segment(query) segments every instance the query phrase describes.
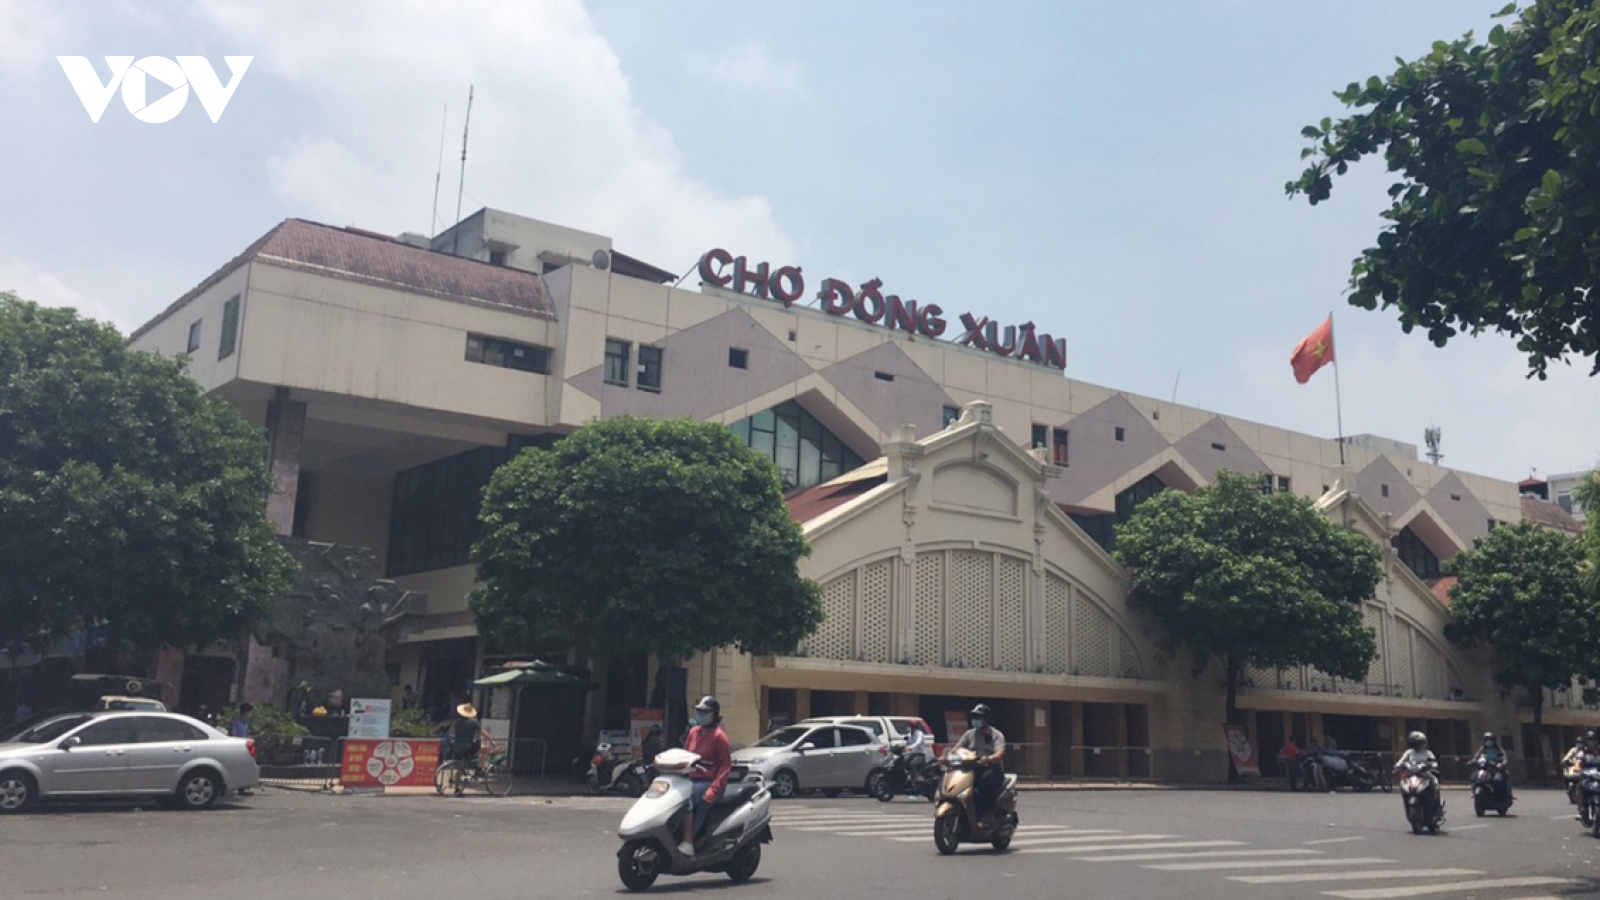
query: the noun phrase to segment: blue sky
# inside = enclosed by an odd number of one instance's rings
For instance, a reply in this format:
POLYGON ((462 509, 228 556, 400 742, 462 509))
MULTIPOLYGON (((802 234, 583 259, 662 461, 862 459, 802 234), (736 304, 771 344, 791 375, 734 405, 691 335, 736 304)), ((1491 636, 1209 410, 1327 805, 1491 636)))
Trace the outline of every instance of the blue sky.
POLYGON ((442 119, 447 129, 441 226, 452 216, 466 85, 476 85, 464 211, 485 204, 612 235, 620 249, 682 272, 710 245, 855 281, 881 277, 890 291, 1067 336, 1071 377, 1168 399, 1185 403, 1318 434, 1334 433, 1332 372, 1295 385, 1287 361, 1294 344, 1334 309, 1347 433, 1371 431, 1419 444, 1424 426, 1441 425, 1447 464, 1507 478, 1585 468, 1600 460, 1600 382, 1581 364, 1532 382, 1509 340, 1490 335, 1437 351, 1419 335, 1402 335, 1391 313, 1357 311, 1343 302, 1350 258, 1375 238, 1385 182, 1380 166, 1364 166, 1316 210, 1282 192, 1298 170, 1301 126, 1340 111, 1331 91, 1425 52, 1433 40, 1484 28, 1503 0, 1361 1, 1329 6, 1241 0, 1151 3, 752 3, 625 0, 507 4, 100 3, 87 18, 66 5, 0 0, 0 228, 0 287, 135 327, 286 216, 387 231, 428 230, 442 119), (224 75, 223 54, 256 58, 217 125, 193 101, 169 124, 141 124, 117 101, 92 125, 54 57, 119 55, 206 55, 224 75))

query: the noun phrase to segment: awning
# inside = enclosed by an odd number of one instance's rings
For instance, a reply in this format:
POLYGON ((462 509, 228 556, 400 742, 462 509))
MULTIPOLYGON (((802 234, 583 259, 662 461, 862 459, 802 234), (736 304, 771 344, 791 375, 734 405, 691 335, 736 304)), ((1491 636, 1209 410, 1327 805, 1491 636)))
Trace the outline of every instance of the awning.
POLYGON ((474 686, 487 687, 509 685, 550 685, 589 686, 591 681, 544 663, 538 663, 510 669, 474 681, 474 686))

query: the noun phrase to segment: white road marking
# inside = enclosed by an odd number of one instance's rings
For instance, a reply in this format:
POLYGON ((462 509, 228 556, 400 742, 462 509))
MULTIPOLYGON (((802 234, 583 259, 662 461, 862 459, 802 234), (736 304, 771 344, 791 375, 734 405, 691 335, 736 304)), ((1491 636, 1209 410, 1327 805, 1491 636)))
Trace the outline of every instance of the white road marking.
POLYGON ((1225 862, 1202 862, 1149 865, 1144 868, 1165 871, 1191 871, 1256 868, 1280 868, 1343 865, 1374 865, 1395 863, 1397 860, 1377 858, 1323 858, 1311 860, 1288 860, 1225 862))
POLYGON ((1103 843, 1110 840, 1147 841, 1173 839, 1176 835, 1125 835, 1114 833, 1108 833, 1081 835, 1045 836, 1012 840, 1012 846, 1018 847, 1048 844, 1089 843, 1103 843))
POLYGON ((1095 853, 1119 851, 1198 848, 1207 847, 1243 846, 1244 842, 1228 840, 1209 841, 1166 842, 1146 841, 1129 844, 1097 844, 1084 846, 1056 847, 1037 847, 1020 850, 1019 853, 1095 853))
POLYGON ((1235 850, 1161 853, 1136 853, 1081 857, 1086 861, 1106 862, 1127 861, 1185 860, 1209 858, 1317 855, 1319 851, 1299 849, 1272 849, 1270 850, 1235 850))
POLYGON ((1324 895, 1351 900, 1389 900, 1434 894, 1495 889, 1558 885, 1579 883, 1573 879, 1535 876, 1531 877, 1494 879, 1396 888, 1372 889, 1332 892, 1324 891, 1324 895))
POLYGON ((1308 846, 1330 844, 1340 843, 1364 840, 1365 836, 1351 836, 1344 837, 1314 840, 1303 842, 1308 846))
POLYGON ((1490 827, 1490 824, 1472 824, 1474 825, 1459 826, 1448 829, 1453 832, 1457 832, 1480 829, 1490 827))
POLYGON ((809 816, 801 818, 774 816, 774 821, 786 824, 838 824, 842 825, 855 824, 869 824, 921 822, 931 824, 934 819, 913 816, 900 815, 896 816, 809 816))
POLYGON ((1230 876, 1230 880, 1250 884, 1281 884, 1344 880, 1456 877, 1483 875, 1482 871, 1477 870, 1443 868, 1445 869, 1380 870, 1351 872, 1305 873, 1274 875, 1230 876))
POLYGON ((919 835, 931 834, 931 829, 925 825, 914 827, 890 826, 870 830, 860 829, 839 829, 827 827, 799 827, 793 829, 802 832, 835 834, 841 836, 857 837, 919 835))

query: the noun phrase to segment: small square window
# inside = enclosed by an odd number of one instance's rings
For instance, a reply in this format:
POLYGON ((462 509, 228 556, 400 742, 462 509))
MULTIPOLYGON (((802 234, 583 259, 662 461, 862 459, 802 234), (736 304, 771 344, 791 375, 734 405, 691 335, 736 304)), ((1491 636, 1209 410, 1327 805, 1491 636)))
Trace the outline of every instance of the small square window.
POLYGON ((1064 429, 1053 429, 1053 444, 1052 462, 1058 466, 1065 467, 1069 466, 1069 431, 1064 429))
POLYGON ((797 340, 797 331, 793 329, 788 331, 788 341, 793 342, 797 340))
POLYGON ((605 346, 605 382, 626 387, 629 383, 629 365, 631 354, 631 346, 629 342, 612 339, 607 339, 605 346))
POLYGON ((1385 497, 1385 498, 1389 497, 1389 487, 1386 483, 1381 486, 1381 496, 1385 497))
POLYGON ((663 350, 658 347, 643 346, 639 347, 637 385, 639 389, 649 391, 659 391, 661 387, 663 350))
POLYGON ((1216 442, 1212 442, 1210 446, 1213 450, 1221 452, 1226 452, 1226 447, 1224 444, 1216 442))
POLYGON ((1035 449, 1048 448, 1049 442, 1049 430, 1047 426, 1039 423, 1033 423, 1031 433, 1031 447, 1035 449))
POLYGON ((1117 426, 1114 430, 1114 436, 1116 441, 1121 442, 1125 441, 1125 431, 1123 427, 1117 426))
POLYGON ((1278 476, 1277 480, 1279 492, 1288 493, 1291 488, 1291 481, 1289 477, 1283 476, 1278 476))
POLYGON ((496 266, 505 266, 507 262, 507 255, 506 251, 497 249, 491 249, 489 253, 489 263, 496 266))
POLYGON ((943 427, 947 428, 960 419, 960 408, 952 406, 942 406, 942 423, 943 427))
POLYGON ((881 371, 874 371, 874 377, 878 380, 891 383, 896 379, 893 373, 881 371))
POLYGON ((1450 495, 1450 500, 1459 502, 1461 500, 1461 496, 1457 494, 1450 495))
POLYGON ((740 348, 730 348, 728 355, 728 363, 729 367, 740 369, 748 369, 748 350, 740 348))
POLYGON ((203 319, 197 319, 191 325, 189 330, 187 339, 186 352, 192 354, 199 348, 201 341, 203 319))

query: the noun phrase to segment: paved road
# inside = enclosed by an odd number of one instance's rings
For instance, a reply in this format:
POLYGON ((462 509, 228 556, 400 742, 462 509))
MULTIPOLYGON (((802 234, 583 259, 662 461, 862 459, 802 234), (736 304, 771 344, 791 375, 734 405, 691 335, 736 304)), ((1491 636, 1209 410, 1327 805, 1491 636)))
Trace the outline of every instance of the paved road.
MULTIPOLYGON (((1246 792, 1160 791, 1028 792, 1022 798, 1023 827, 1007 855, 978 847, 944 859, 932 848, 929 806, 905 800, 886 805, 863 799, 803 799, 775 805, 776 831, 755 881, 737 888, 720 875, 660 881, 654 893, 698 894, 731 900, 812 900, 890 891, 923 899, 1003 896, 1141 898, 1153 896, 1276 900, 1285 896, 1342 900, 1600 897, 1600 842, 1582 833, 1561 793, 1526 789, 1509 819, 1474 819, 1466 795, 1452 791, 1446 836, 1410 836, 1396 795, 1298 795, 1246 792)), ((262 900, 309 900, 326 897, 408 900, 612 897, 618 895, 613 831, 628 801, 620 799, 345 797, 273 791, 207 813, 186 813, 117 805, 48 808, 26 816, 0 819, 0 895, 9 898, 193 898, 226 895, 262 900)))

